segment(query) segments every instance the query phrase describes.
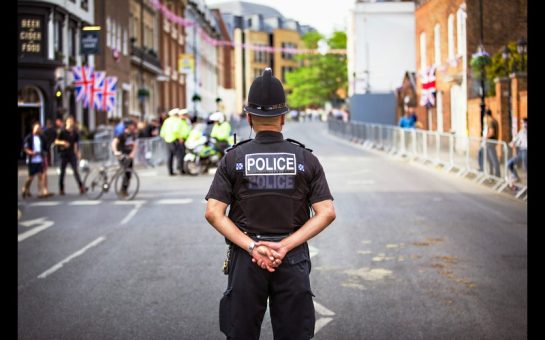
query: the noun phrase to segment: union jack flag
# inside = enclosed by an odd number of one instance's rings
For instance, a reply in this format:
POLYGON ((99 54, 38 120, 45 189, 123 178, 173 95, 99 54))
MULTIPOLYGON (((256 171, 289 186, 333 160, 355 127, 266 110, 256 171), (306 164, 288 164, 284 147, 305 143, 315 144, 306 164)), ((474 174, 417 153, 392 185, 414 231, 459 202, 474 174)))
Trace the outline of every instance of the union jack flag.
POLYGON ((88 66, 75 66, 72 68, 74 79, 73 84, 76 90, 76 101, 86 101, 89 94, 94 85, 94 78, 95 76, 94 67, 88 66))
POLYGON ((96 101, 97 103, 96 93, 101 90, 100 86, 102 81, 105 77, 105 75, 106 75, 104 71, 95 71, 93 75, 93 85, 88 87, 87 94, 83 102, 83 106, 86 108, 97 108, 96 101))
POLYGON ((432 64, 427 70, 422 73, 421 84, 422 82, 422 88, 420 104, 429 108, 435 106, 436 82, 436 67, 432 64))
POLYGON ((116 99, 117 77, 107 76, 109 77, 103 77, 97 89, 96 96, 96 102, 95 104, 98 109, 109 112, 115 109, 116 99))

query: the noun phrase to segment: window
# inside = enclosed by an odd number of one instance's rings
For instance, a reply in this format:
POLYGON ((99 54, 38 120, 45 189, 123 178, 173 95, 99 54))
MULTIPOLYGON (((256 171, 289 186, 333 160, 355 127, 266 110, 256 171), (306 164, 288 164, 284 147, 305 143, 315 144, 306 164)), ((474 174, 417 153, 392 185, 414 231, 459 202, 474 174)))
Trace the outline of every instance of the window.
POLYGON ((455 58, 454 47, 454 15, 450 14, 448 18, 448 38, 447 36, 448 42, 448 59, 451 60, 455 58))
MULTIPOLYGON (((255 50, 254 53, 254 62, 263 63, 268 63, 268 57, 267 59, 268 54, 266 51, 262 50, 255 50)), ((268 45, 261 44, 257 44, 255 46, 261 47, 265 47, 268 45)))
POLYGON ((440 65, 441 63, 441 46, 440 41, 441 43, 440 34, 441 30, 440 29, 440 25, 436 24, 434 28, 434 61, 435 65, 440 65))
POLYGON ((426 36, 425 32, 422 32, 420 35, 420 66, 421 72, 424 72, 425 71, 427 66, 426 55, 426 36))
POLYGON ((81 0, 81 3, 80 4, 82 9, 86 10, 87 12, 88 8, 88 0, 81 0))
POLYGON ((62 50, 62 30, 63 28, 62 19, 58 18, 57 17, 54 21, 54 47, 55 51, 57 51, 61 52, 62 50))
MULTIPOLYGON (((282 59, 290 60, 293 60, 294 58, 294 54, 289 52, 283 52, 281 53, 282 59)), ((297 45, 293 43, 282 43, 281 46, 283 48, 296 49, 297 47, 297 45)))
POLYGON ((69 56, 74 57, 76 56, 76 36, 75 31, 76 33, 76 27, 72 25, 70 25, 68 31, 68 38, 67 42, 68 44, 68 50, 69 56))
POLYGON ((117 24, 117 39, 116 48, 120 53, 122 48, 121 43, 121 28, 119 24, 117 24))
POLYGON ((116 49, 117 48, 116 43, 116 35, 117 29, 116 24, 112 19, 112 24, 111 41, 111 47, 112 49, 116 49))
POLYGON ((461 7, 457 12, 457 56, 461 56, 465 54, 465 13, 464 11, 461 7))
POLYGON ((111 22, 109 17, 107 17, 106 22, 106 46, 109 47, 111 46, 111 36, 110 38, 111 32, 111 22))
POLYGON ((127 31, 128 30, 124 29, 123 34, 123 54, 126 56, 128 53, 128 36, 127 31))

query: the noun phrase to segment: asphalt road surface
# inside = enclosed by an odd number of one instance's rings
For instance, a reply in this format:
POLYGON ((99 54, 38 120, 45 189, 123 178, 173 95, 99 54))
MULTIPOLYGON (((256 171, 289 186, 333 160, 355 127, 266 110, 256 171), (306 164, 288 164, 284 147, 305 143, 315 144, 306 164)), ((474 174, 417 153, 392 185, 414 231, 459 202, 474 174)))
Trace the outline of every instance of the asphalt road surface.
MULTIPOLYGON (((298 140, 310 147, 323 164, 335 202, 337 218, 325 231, 310 241, 312 261, 311 281, 316 307, 316 339, 527 339, 527 207, 525 203, 460 178, 372 151, 365 151, 329 135, 323 122, 288 123, 284 135, 298 140)), ((141 191, 133 202, 118 202, 111 192, 98 201, 89 201, 77 194, 74 178, 67 174, 67 195, 42 200, 31 198, 20 202, 21 217, 18 226, 18 339, 223 339, 218 322, 219 301, 226 287, 227 278, 221 271, 226 248, 223 238, 204 220, 205 196, 213 175, 169 177, 165 166, 138 170, 141 178, 141 191)), ((266 314, 262 329, 262 339, 272 339, 270 319, 266 314)), ((56 175, 50 177, 50 187, 56 192, 56 175)), ((18 179, 22 185, 23 171, 18 179)))

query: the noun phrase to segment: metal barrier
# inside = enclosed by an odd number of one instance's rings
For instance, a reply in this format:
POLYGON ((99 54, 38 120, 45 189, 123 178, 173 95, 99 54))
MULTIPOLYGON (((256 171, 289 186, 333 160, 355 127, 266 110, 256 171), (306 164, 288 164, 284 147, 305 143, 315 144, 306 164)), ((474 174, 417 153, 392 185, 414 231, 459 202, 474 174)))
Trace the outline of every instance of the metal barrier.
MULTIPOLYGON (((135 166, 155 167, 165 162, 167 154, 167 147, 164 141, 161 137, 154 137, 150 138, 139 138, 136 145, 137 151, 134 162, 135 166)), ((96 164, 112 164, 118 161, 111 150, 111 143, 112 141, 110 136, 103 136, 106 138, 97 138, 92 141, 80 141, 79 146, 81 155, 81 159, 86 159, 91 165, 96 164)), ((61 163, 60 150, 57 146, 52 145, 50 149, 52 166, 60 167, 61 163)))
POLYGON ((414 129, 406 129, 394 126, 383 125, 359 122, 345 122, 337 120, 328 120, 328 130, 335 135, 362 144, 366 148, 372 148, 382 150, 389 153, 442 166, 447 172, 454 171, 460 176, 466 177, 471 175, 475 181, 492 185, 493 189, 499 192, 504 191, 508 186, 513 189, 517 198, 527 199, 526 173, 520 174, 521 185, 514 185, 508 178, 510 174, 508 167, 508 162, 512 155, 512 151, 504 141, 490 140, 484 140, 476 137, 458 136, 452 133, 444 133, 414 129))

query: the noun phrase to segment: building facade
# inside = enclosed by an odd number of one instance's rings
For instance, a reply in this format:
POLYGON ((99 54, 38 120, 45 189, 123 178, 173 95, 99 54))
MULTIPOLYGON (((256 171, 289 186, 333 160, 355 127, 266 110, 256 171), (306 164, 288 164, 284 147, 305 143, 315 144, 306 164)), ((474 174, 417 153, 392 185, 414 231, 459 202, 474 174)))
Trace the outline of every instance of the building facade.
MULTIPOLYGON (((482 0, 428 0, 416 2, 416 35, 417 93, 419 98, 422 93, 422 74, 432 66, 436 69, 435 73, 436 83, 435 105, 427 109, 420 105, 416 113, 426 129, 453 133, 463 136, 481 136, 480 108, 475 104, 480 96, 480 82, 473 78, 470 63, 472 57, 481 43, 486 51, 491 55, 496 53, 505 45, 527 35, 527 0, 504 1, 482 0), (505 25, 505 20, 509 20, 509 25, 505 25), (481 13, 483 22, 481 26, 481 13)), ((486 106, 495 109, 492 115, 498 117, 500 105, 486 106)))
POLYGON ((349 28, 347 32, 348 88, 349 95, 371 93, 392 93, 399 84, 399 80, 406 71, 414 71, 416 66, 415 55, 415 8, 413 2, 386 1, 376 2, 357 1, 349 17, 349 28))
POLYGON ((189 0, 185 12, 185 18, 197 23, 196 25, 186 28, 186 53, 192 53, 194 62, 193 74, 188 74, 186 80, 186 97, 189 100, 188 107, 193 116, 206 120, 209 114, 217 110, 217 106, 216 99, 219 98, 218 87, 218 48, 208 42, 202 32, 206 33, 210 38, 219 39, 220 35, 216 22, 209 9, 204 2, 204 0, 189 0))
POLYGON ((25 135, 30 133, 32 121, 38 121, 43 125, 47 119, 54 119, 57 114, 61 115, 72 114, 87 127, 94 127, 94 118, 90 110, 83 110, 80 103, 76 103, 74 94, 70 87, 70 66, 85 64, 94 66, 94 56, 80 56, 80 37, 82 27, 94 23, 94 1, 74 0, 67 1, 51 0, 49 1, 18 1, 18 113, 20 124, 20 132, 21 142, 25 135))
MULTIPOLYGON (((159 104, 159 111, 166 112, 173 108, 184 108, 188 106, 188 101, 185 87, 186 79, 186 75, 180 72, 178 61, 181 55, 185 53, 185 28, 181 25, 171 22, 161 12, 160 17, 161 27, 159 52, 165 75, 161 80, 159 87, 161 92, 159 104)), ((183 17, 185 9, 187 5, 187 0, 178 0, 164 3, 168 9, 177 16, 183 17)))
POLYGON ((285 75, 299 66, 294 54, 280 51, 270 52, 264 48, 302 48, 301 36, 314 29, 307 25, 300 25, 297 21, 286 18, 279 12, 272 7, 241 1, 232 1, 215 5, 221 12, 224 21, 234 42, 234 73, 236 96, 236 103, 237 113, 241 113, 243 108, 250 85, 256 77, 260 76, 266 67, 271 67, 275 76, 285 83, 285 75), (257 48, 242 48, 243 43, 257 48))
POLYGON ((160 93, 159 80, 164 76, 163 69, 159 56, 159 44, 160 26, 159 13, 151 4, 149 0, 130 0, 129 5, 129 47, 131 64, 129 77, 130 81, 129 100, 129 115, 143 119, 147 119, 159 113, 160 93))
POLYGON ((131 63, 129 25, 129 13, 127 10, 130 0, 118 0, 114 2, 106 0, 95 0, 95 25, 101 26, 100 53, 95 58, 95 69, 101 71, 105 71, 107 76, 113 76, 117 77, 117 83, 116 104, 113 110, 108 112, 100 110, 96 110, 96 125, 107 124, 110 119, 126 117, 129 113, 129 106, 131 90, 130 79, 131 63))

